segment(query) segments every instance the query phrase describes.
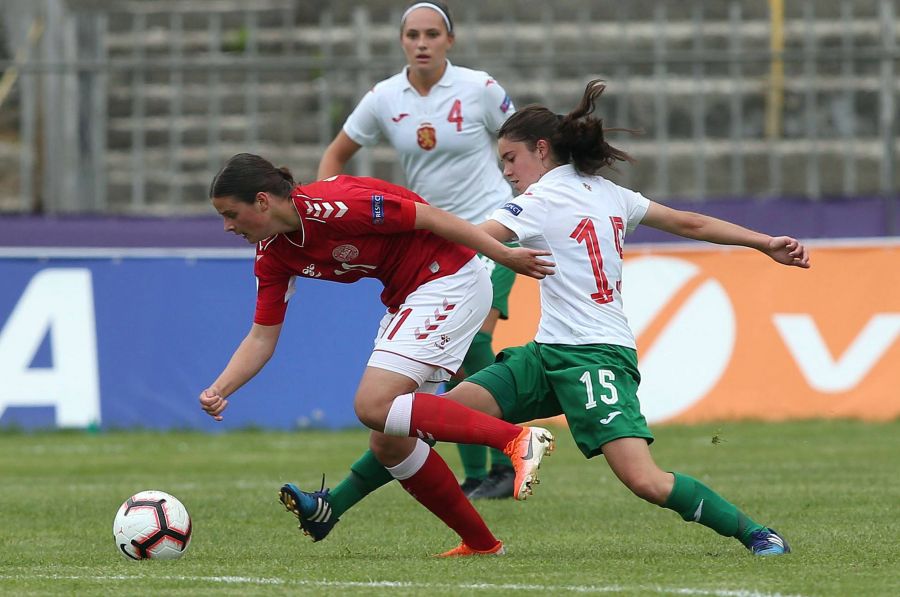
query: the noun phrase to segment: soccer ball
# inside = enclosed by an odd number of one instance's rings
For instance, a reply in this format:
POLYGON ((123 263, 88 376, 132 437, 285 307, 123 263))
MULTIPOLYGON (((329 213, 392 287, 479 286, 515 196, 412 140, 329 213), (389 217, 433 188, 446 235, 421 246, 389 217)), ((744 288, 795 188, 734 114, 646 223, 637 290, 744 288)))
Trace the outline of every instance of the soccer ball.
POLYGON ((126 500, 119 509, 114 519, 113 532, 117 549, 123 556, 133 560, 152 559, 176 559, 181 557, 190 543, 192 531, 192 524, 188 511, 180 501, 173 496, 161 491, 149 490, 137 493, 126 500))

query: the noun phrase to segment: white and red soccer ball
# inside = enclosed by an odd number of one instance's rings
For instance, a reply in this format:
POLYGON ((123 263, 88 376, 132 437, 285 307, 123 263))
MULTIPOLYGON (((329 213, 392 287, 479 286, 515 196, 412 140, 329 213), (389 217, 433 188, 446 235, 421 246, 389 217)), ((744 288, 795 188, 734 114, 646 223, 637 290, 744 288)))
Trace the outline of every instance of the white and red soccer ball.
POLYGON ((182 503, 171 495, 161 491, 149 490, 139 492, 126 500, 119 509, 114 520, 113 531, 117 549, 123 556, 133 560, 154 559, 176 559, 181 557, 186 550, 191 540, 192 526, 190 515, 182 503))

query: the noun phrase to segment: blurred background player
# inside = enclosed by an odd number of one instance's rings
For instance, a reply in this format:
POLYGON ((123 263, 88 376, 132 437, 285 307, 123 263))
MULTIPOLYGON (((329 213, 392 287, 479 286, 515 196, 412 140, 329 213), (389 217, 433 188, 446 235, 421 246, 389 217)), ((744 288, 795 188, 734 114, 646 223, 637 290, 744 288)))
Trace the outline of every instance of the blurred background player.
MULTIPOLYGON (((220 375, 200 396, 201 408, 220 422, 229 396, 257 374, 274 353, 297 276, 349 284, 370 276, 385 284, 381 297, 388 310, 380 325, 376 343, 353 402, 358 419, 373 430, 371 445, 388 471, 416 499, 461 536, 461 545, 443 555, 502 554, 503 548, 468 501, 442 458, 420 438, 490 445, 516 457, 516 499, 526 499, 544 451, 552 449, 552 435, 544 429, 515 426, 431 394, 414 392, 426 382, 441 382, 457 371, 490 306, 490 278, 474 251, 482 252, 536 278, 552 272, 538 251, 504 246, 470 223, 431 206, 410 190, 375 179, 344 176, 296 187, 290 172, 256 155, 244 153, 233 156, 212 180, 209 194, 216 211, 223 217, 225 229, 257 245, 255 268, 258 288, 254 323, 220 375)), ((287 508, 297 513, 302 496, 289 484, 282 488, 280 497, 287 508)))
MULTIPOLYGON (((739 541, 755 555, 781 555, 791 551, 787 543, 776 531, 758 523, 697 479, 684 474, 662 471, 653 460, 648 446, 654 440, 640 409, 637 392, 640 379, 634 335, 624 314, 621 291, 624 239, 639 223, 690 239, 754 248, 785 265, 809 268, 807 249, 791 236, 771 237, 716 218, 668 208, 603 178, 598 171, 619 161, 633 161, 629 155, 605 142, 602 121, 593 114, 604 85, 599 81, 590 82, 579 105, 567 115, 557 115, 542 106, 529 106, 514 115, 500 128, 498 149, 506 176, 521 195, 493 213, 481 228, 501 242, 515 241, 552 254, 556 264, 556 275, 541 279, 541 319, 535 340, 527 345, 503 350, 497 361, 448 392, 444 397, 508 421, 527 421, 564 414, 575 442, 587 458, 603 454, 614 473, 635 495, 739 541)), ((317 526, 319 540, 328 534, 336 519, 317 526)), ((317 496, 326 503, 327 491, 317 496)))
MULTIPOLYGON (((455 42, 455 34, 452 17, 446 5, 440 2, 419 2, 408 6, 401 19, 401 45, 408 64, 399 74, 378 83, 361 100, 325 152, 319 165, 318 178, 324 179, 342 172, 353 155, 363 146, 372 146, 384 137, 398 153, 405 172, 408 187, 432 204, 475 224, 483 223, 492 211, 512 199, 512 193, 497 167, 494 146, 496 131, 514 110, 513 104, 503 88, 487 73, 452 65, 446 57, 455 42)), ((491 470, 487 469, 487 448, 476 445, 458 445, 465 476, 462 488, 470 499, 511 497, 513 493, 514 470, 509 459, 499 450, 491 450, 491 470)), ((492 338, 498 318, 508 318, 508 299, 515 277, 515 272, 481 255, 491 275, 494 297, 491 310, 475 337, 463 363, 462 375, 447 383, 447 389, 493 362, 492 338)), ((371 464, 375 471, 382 469, 377 464, 364 461, 354 465, 353 470, 361 472, 358 481, 363 483, 373 472, 362 470, 371 464)), ((335 487, 332 496, 339 511, 344 492, 355 493, 355 485, 335 487)))

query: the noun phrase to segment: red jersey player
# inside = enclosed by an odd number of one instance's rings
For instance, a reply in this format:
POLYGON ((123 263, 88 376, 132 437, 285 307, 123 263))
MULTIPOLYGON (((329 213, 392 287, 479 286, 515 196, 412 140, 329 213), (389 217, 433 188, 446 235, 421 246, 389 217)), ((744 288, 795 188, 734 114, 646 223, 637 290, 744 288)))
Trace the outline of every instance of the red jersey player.
MULTIPOLYGON (((552 263, 541 258, 547 251, 506 247, 470 223, 431 206, 411 191, 376 179, 340 176, 303 186, 296 186, 289 171, 253 154, 239 154, 231 158, 211 182, 210 195, 214 207, 223 218, 225 229, 257 244, 256 270, 259 286, 254 324, 218 378, 200 394, 201 407, 218 421, 228 404, 227 398, 262 368, 274 351, 296 276, 350 283, 364 277, 377 277, 384 285, 382 300, 388 308, 353 404, 359 420, 373 430, 371 442, 381 462, 410 494, 460 535, 462 544, 444 555, 502 554, 503 544, 495 538, 463 494, 447 464, 420 438, 496 447, 511 456, 516 469, 515 498, 524 499, 531 491, 542 456, 553 448, 553 437, 546 429, 514 425, 428 393, 457 370, 491 305, 491 281, 476 251, 519 272, 539 279, 552 272, 552 263)), ((281 490, 282 503, 299 517, 302 529, 314 535, 316 531, 300 514, 300 499, 317 499, 287 483, 281 490)), ((323 500, 320 521, 328 522, 327 502, 323 500)))
POLYGON ((345 176, 336 176, 327 180, 293 188, 290 198, 299 217, 299 230, 276 235, 257 243, 256 273, 259 283, 256 323, 274 325, 282 322, 287 303, 284 297, 292 291, 292 280, 298 276, 351 284, 363 277, 375 277, 385 285, 381 300, 392 311, 396 311, 408 296, 423 284, 459 271, 475 254, 474 250, 452 242, 423 229, 415 230, 416 203, 423 203, 422 198, 407 189, 376 179, 345 176))

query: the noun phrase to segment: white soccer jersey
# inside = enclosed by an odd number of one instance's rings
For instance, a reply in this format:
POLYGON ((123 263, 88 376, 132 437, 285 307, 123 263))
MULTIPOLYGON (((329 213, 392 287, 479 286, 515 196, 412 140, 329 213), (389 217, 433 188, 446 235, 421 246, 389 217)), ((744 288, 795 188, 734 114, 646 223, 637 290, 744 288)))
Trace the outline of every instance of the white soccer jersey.
POLYGON ((475 224, 483 222, 492 211, 511 199, 512 194, 498 167, 494 144, 497 130, 515 108, 503 88, 486 73, 452 65, 448 62, 444 75, 427 96, 420 96, 407 79, 407 69, 377 84, 367 93, 347 119, 342 130, 355 142, 363 146, 375 145, 382 136, 397 150, 407 178, 407 186, 431 203, 475 224))
POLYGON ((600 176, 582 176, 570 165, 563 165, 548 172, 521 195, 494 212, 490 217, 513 231, 522 245, 531 248, 549 250, 556 265, 556 273, 541 280, 541 319, 535 340, 542 343, 581 345, 598 343, 637 347, 623 310, 621 292, 624 237, 640 223, 649 206, 649 200, 640 194, 617 185, 600 176))

